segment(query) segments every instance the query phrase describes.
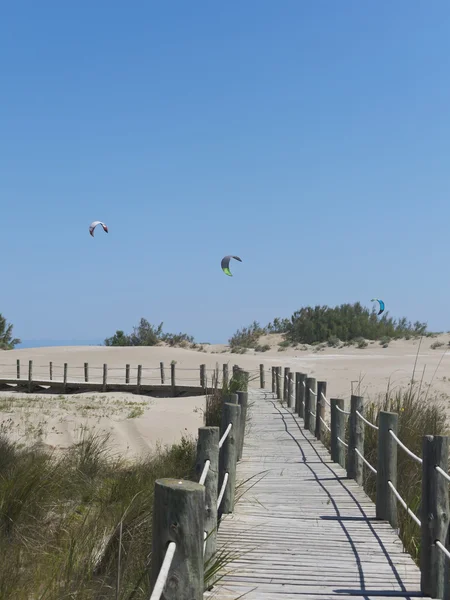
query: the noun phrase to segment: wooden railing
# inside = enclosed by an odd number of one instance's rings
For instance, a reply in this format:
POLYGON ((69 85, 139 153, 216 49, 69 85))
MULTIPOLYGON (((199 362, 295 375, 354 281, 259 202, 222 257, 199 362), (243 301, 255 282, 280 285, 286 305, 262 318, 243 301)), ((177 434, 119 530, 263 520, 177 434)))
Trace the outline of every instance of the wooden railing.
POLYGON ((324 441, 326 435, 330 435, 331 459, 346 469, 348 477, 363 485, 365 468, 369 469, 376 477, 376 517, 389 522, 394 529, 398 527, 398 503, 402 506, 420 528, 421 534, 420 554, 421 590, 424 595, 434 598, 450 600, 449 568, 450 562, 449 539, 449 526, 450 514, 448 485, 450 478, 448 472, 449 436, 425 435, 422 442, 422 457, 417 456, 398 439, 398 414, 380 410, 378 425, 369 421, 364 415, 364 398, 352 394, 350 400, 350 411, 344 410, 344 399, 327 399, 326 392, 326 383, 298 372, 292 373, 289 368, 272 367, 272 391, 292 412, 303 420, 304 426, 319 440, 324 441), (420 515, 415 515, 397 490, 397 456, 398 448, 422 466, 422 482, 420 515), (364 455, 365 427, 369 427, 378 432, 377 449, 377 466, 371 465, 364 455), (330 424, 325 421, 326 406, 330 409, 330 424), (344 440, 348 425, 348 443, 344 440))

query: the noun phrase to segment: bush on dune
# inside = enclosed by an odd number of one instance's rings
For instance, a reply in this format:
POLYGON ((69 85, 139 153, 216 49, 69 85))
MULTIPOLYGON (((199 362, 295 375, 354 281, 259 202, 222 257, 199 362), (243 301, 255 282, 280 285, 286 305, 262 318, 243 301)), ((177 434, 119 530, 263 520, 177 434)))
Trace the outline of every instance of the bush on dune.
POLYGON ((163 324, 162 322, 157 326, 152 325, 147 319, 141 318, 139 324, 133 328, 133 332, 127 335, 121 330, 117 330, 114 336, 105 339, 105 346, 154 346, 162 343, 166 343, 170 346, 181 346, 185 347, 194 342, 194 337, 184 333, 180 333, 176 334, 163 332, 163 324))

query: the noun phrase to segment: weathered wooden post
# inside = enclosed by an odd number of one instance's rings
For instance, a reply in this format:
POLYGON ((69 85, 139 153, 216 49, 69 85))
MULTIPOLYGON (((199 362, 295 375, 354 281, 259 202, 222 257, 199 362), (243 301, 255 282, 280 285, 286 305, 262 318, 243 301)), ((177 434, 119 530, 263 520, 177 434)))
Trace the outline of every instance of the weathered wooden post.
POLYGON ((87 362, 85 362, 84 365, 84 381, 87 382, 89 381, 89 366, 87 362))
POLYGON ((68 364, 66 363, 64 363, 63 368, 63 392, 66 393, 67 389, 67 382, 68 368, 68 364))
POLYGON ((305 396, 304 419, 304 428, 309 430, 312 434, 314 431, 315 420, 313 420, 312 409, 314 405, 316 396, 316 379, 311 377, 307 377, 305 381, 305 396))
POLYGON ((315 432, 316 439, 321 440, 322 424, 321 419, 325 420, 325 402, 322 397, 322 393, 326 397, 326 381, 318 381, 317 384, 316 409, 315 432))
POLYGON ((281 400, 281 367, 275 367, 276 371, 276 391, 277 399, 281 400))
POLYGON ((205 500, 204 527, 207 535, 204 559, 205 564, 216 551, 217 523, 217 509, 218 487, 219 465, 219 427, 202 427, 198 429, 197 457, 195 470, 198 478, 200 478, 207 460, 211 462, 204 482, 200 481, 205 487, 205 500))
POLYGON ((240 419, 240 435, 239 440, 238 455, 237 459, 241 460, 243 452, 243 447, 244 443, 246 422, 247 417, 248 401, 248 392, 238 391, 237 394, 238 399, 238 403, 241 408, 240 419))
POLYGON ((126 364, 125 375, 125 383, 128 384, 130 383, 130 364, 126 364))
POLYGON ((285 367, 284 369, 283 390, 283 400, 287 405, 288 397, 288 386, 289 388, 288 380, 290 369, 289 367, 285 367))
POLYGON ((28 392, 31 392, 33 388, 32 380, 33 376, 33 361, 31 360, 29 360, 28 373, 28 392))
POLYGON ((202 600, 204 592, 204 568, 203 551, 205 500, 205 486, 187 480, 171 479, 160 479, 155 482, 154 497, 150 586, 154 588, 170 542, 174 542, 176 546, 175 551, 162 597, 166 600, 202 600))
POLYGON ((229 378, 229 370, 228 365, 229 364, 225 363, 223 365, 223 386, 227 387, 228 386, 229 378))
POLYGON ((346 455, 345 448, 339 440, 340 439, 345 443, 345 418, 346 416, 344 412, 344 399, 330 399, 331 407, 331 457, 332 461, 339 464, 343 468, 345 468, 345 459, 346 455))
POLYGON ((107 364, 103 364, 103 378, 102 387, 102 391, 105 392, 107 391, 107 364))
POLYGON ((206 366, 205 364, 201 364, 200 367, 200 386, 203 388, 207 387, 206 386, 206 366))
POLYGON ((304 419, 305 396, 306 394, 306 380, 307 376, 303 373, 299 373, 299 388, 298 395, 299 393, 298 404, 298 413, 297 413, 299 417, 304 419))
POLYGON ((420 517, 421 523, 421 547, 420 558, 421 580, 421 590, 423 594, 432 598, 449 600, 449 560, 435 542, 439 541, 448 550, 449 514, 449 483, 436 467, 448 474, 448 461, 449 445, 447 436, 434 436, 428 435, 423 437, 422 476, 422 497, 420 517))
POLYGON ((53 379, 53 364, 50 360, 49 365, 49 376, 51 382, 53 379))
POLYGON ((272 393, 275 394, 276 392, 276 371, 274 367, 272 365, 271 369, 272 383, 272 393))
POLYGON ((228 472, 228 479, 219 510, 219 515, 232 513, 234 508, 234 503, 236 476, 236 467, 240 428, 240 417, 241 407, 237 404, 225 403, 223 406, 222 417, 221 434, 222 436, 231 422, 232 427, 220 451, 219 464, 219 494, 222 487, 226 475, 228 472))
POLYGON ((139 395, 141 390, 142 372, 142 365, 138 365, 137 370, 137 383, 136 390, 139 395))
POLYGON ((265 388, 265 379, 264 364, 260 364, 260 388, 263 389, 265 388))
POLYGON ((398 528, 397 507, 397 500, 388 483, 390 481, 394 487, 397 487, 397 444, 388 431, 392 430, 395 435, 397 435, 398 425, 398 415, 395 413, 380 411, 379 416, 378 445, 377 475, 376 478, 376 519, 387 520, 394 529, 398 528))
POLYGON ((365 429, 364 424, 356 413, 363 414, 363 398, 355 395, 351 395, 351 402, 349 422, 349 441, 348 445, 347 474, 348 478, 355 479, 359 485, 363 486, 364 466, 362 458, 357 454, 356 449, 363 455, 364 451, 364 437, 365 429))
POLYGON ((294 387, 294 373, 290 371, 288 374, 288 406, 290 409, 294 408, 295 404, 294 387))
POLYGON ((165 382, 165 378, 164 363, 162 362, 160 362, 160 368, 161 384, 164 384, 165 382))
POLYGON ((175 363, 172 362, 171 365, 171 379, 172 395, 175 396, 176 390, 175 366, 175 363))
POLYGON ((16 364, 16 371, 17 379, 20 379, 20 359, 17 359, 16 364))

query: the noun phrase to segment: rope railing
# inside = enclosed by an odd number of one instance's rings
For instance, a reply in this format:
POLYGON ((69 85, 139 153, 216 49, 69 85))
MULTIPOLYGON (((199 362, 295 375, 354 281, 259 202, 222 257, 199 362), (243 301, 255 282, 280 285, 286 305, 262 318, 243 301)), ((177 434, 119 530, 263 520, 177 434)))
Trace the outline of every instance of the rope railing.
POLYGON ((377 474, 377 470, 371 465, 360 451, 356 448, 354 448, 354 450, 359 457, 363 460, 364 464, 375 474, 377 474))
POLYGON ((349 447, 347 443, 346 443, 339 437, 337 437, 337 441, 338 441, 346 448, 348 448, 349 447))
POLYGON ((217 501, 217 508, 218 510, 221 504, 229 478, 229 474, 227 471, 224 476, 223 482, 222 485, 217 501))
POLYGON ((167 548, 164 560, 151 595, 149 600, 160 600, 165 584, 166 584, 169 572, 175 552, 176 548, 175 542, 170 542, 167 548))
POLYGON ((331 406, 331 404, 328 400, 323 393, 324 392, 321 392, 321 396, 325 402, 328 406, 331 406))
POLYGON ((446 480, 450 482, 450 475, 443 470, 443 469, 438 466, 435 466, 435 470, 443 476, 446 480))
POLYGON ((322 417, 319 417, 321 422, 325 428, 329 431, 331 431, 331 429, 328 425, 324 420, 322 417))
POLYGON ((199 484, 204 485, 206 480, 207 475, 210 467, 211 462, 210 460, 206 460, 205 463, 201 476, 199 480, 199 484))
MULTIPOLYGON (((397 530, 398 524, 398 511, 403 507, 408 515, 420 529, 421 567, 421 591, 424 596, 444 599, 443 592, 446 577, 443 557, 437 557, 434 548, 438 547, 450 560, 450 551, 447 535, 449 525, 450 503, 447 486, 443 486, 436 472, 450 484, 450 475, 448 467, 449 455, 449 436, 423 436, 423 457, 418 456, 403 443, 397 435, 399 415, 387 411, 379 410, 375 424, 364 413, 364 398, 351 394, 349 411, 345 410, 344 399, 327 399, 327 383, 301 373, 293 373, 288 369, 284 370, 288 375, 280 379, 281 367, 276 367, 273 379, 273 390, 279 399, 295 398, 295 404, 289 403, 288 409, 294 409, 295 413, 304 420, 304 428, 326 444, 330 442, 331 460, 347 470, 347 477, 354 480, 361 486, 366 486, 366 474, 374 474, 376 482, 376 518, 388 522, 397 530), (408 505, 409 489, 401 487, 401 494, 397 488, 398 446, 422 468, 422 485, 426 485, 427 493, 422 494, 419 517, 408 505), (364 455, 365 437, 367 431, 366 426, 377 432, 375 440, 377 447, 377 466, 372 465, 364 455), (326 404, 330 407, 331 423, 325 421, 326 404), (326 430, 330 432, 330 436, 324 436, 326 430), (295 376, 295 388, 291 386, 295 376), (348 427, 348 443, 345 441, 348 427)), ((414 541, 418 537, 415 532, 414 541)))
POLYGON ((368 420, 357 410, 356 409, 356 414, 365 424, 378 431, 379 429, 380 428, 368 420))
POLYGON ((389 433, 399 446, 414 460, 420 464, 422 464, 422 459, 415 454, 401 442, 401 441, 391 429, 390 428, 389 433))
POLYGON ((232 428, 232 424, 230 423, 226 429, 224 433, 219 442, 219 449, 222 448, 223 445, 228 436, 231 429, 232 428))
POLYGON ((411 517, 416 523, 420 528, 421 526, 421 522, 415 514, 408 506, 407 504, 401 496, 398 491, 392 483, 391 481, 387 481, 390 488, 400 503, 406 510, 411 517))

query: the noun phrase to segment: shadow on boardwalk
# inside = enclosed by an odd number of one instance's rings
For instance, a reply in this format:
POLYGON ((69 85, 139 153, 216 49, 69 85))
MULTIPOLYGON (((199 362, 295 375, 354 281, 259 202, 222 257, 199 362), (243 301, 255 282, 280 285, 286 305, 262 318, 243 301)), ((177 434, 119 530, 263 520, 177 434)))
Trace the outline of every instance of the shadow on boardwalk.
POLYGON ((236 504, 234 513, 223 517, 218 534, 218 546, 234 553, 238 557, 225 567, 225 576, 212 591, 205 593, 205 599, 232 600, 242 596, 248 600, 325 599, 338 598, 347 599, 392 597, 405 598, 422 597, 420 590, 420 571, 408 554, 404 553, 401 541, 389 524, 375 519, 375 506, 356 481, 347 479, 344 469, 332 462, 327 449, 302 427, 299 419, 275 399, 272 394, 259 391, 251 393, 253 401, 251 432, 246 437, 242 460, 238 463, 237 480, 242 481, 253 476, 257 482, 236 504))

